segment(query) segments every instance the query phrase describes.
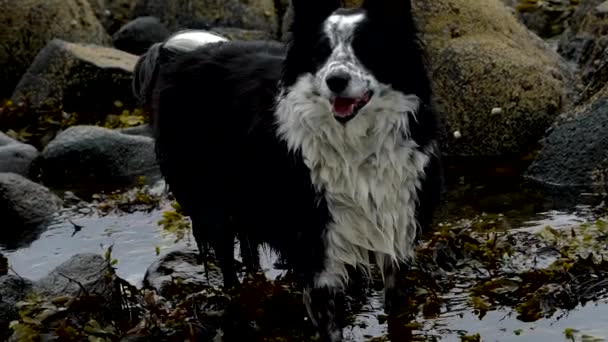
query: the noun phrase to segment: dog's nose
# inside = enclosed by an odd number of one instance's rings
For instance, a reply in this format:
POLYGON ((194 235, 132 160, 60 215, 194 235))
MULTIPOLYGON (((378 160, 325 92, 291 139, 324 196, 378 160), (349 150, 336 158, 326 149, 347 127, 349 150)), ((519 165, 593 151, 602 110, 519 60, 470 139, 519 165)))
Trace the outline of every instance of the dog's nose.
POLYGON ((326 82, 328 86, 331 91, 337 94, 342 93, 346 89, 351 78, 350 74, 344 73, 336 73, 330 75, 326 78, 326 82))

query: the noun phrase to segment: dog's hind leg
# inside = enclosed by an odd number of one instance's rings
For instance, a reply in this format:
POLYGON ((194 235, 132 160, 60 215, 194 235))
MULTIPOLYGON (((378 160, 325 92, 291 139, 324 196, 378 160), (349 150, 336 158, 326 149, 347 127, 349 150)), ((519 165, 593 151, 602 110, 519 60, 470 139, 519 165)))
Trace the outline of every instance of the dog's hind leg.
POLYGON ((246 268, 249 273, 254 273, 260 271, 260 261, 258 248, 259 244, 253 239, 245 235, 240 235, 239 233, 238 237, 240 246, 240 251, 241 257, 246 268))
POLYGON ((207 265, 210 246, 213 251, 222 273, 224 280, 224 286, 227 290, 238 284, 238 280, 236 275, 236 271, 234 255, 234 243, 235 235, 228 224, 220 223, 227 221, 222 219, 215 220, 202 214, 192 218, 193 226, 193 233, 199 249, 199 258, 205 263, 205 267, 208 277, 207 265))

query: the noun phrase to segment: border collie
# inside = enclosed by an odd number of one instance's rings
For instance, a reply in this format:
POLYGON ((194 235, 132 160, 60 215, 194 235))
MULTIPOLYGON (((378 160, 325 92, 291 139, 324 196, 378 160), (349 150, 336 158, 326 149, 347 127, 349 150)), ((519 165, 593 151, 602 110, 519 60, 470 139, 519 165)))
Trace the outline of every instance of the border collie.
POLYGON ((252 271, 257 268, 257 245, 266 245, 273 249, 300 278, 309 315, 323 341, 341 341, 343 323, 337 317, 336 299, 352 281, 354 273, 369 274, 372 266, 381 272, 385 285, 385 310, 392 315, 404 304, 404 273, 413 259, 416 240, 421 229, 429 226, 440 194, 441 176, 437 140, 438 126, 430 107, 431 95, 430 85, 408 0, 366 0, 360 9, 346 9, 336 0, 293 0, 294 17, 287 45, 269 41, 229 41, 221 37, 201 32, 182 32, 154 46, 138 62, 134 83, 134 94, 152 110, 158 160, 169 188, 193 221, 193 232, 202 254, 212 249, 222 269, 225 287, 237 285, 233 242, 237 237, 245 248, 240 251, 252 271))

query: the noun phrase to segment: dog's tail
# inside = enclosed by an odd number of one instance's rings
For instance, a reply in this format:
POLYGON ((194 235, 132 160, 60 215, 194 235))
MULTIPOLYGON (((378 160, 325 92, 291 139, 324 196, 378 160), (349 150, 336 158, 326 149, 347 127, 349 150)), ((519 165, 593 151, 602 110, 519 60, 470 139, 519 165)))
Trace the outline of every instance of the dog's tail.
POLYGON ((162 42, 153 44, 138 60, 135 66, 132 82, 132 91, 135 98, 140 106, 147 107, 151 106, 152 95, 161 65, 170 58, 179 54, 189 52, 208 44, 218 42, 227 41, 228 39, 217 34, 201 30, 184 30, 176 33, 162 42))

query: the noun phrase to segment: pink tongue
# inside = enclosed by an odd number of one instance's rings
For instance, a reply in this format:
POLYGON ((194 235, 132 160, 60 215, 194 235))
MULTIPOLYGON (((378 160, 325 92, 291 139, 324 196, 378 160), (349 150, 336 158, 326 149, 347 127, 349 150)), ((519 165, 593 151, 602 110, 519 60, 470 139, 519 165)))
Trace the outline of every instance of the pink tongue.
POLYGON ((333 103, 333 107, 334 113, 338 116, 343 117, 347 117, 351 115, 352 115, 357 99, 340 97, 336 97, 333 103))

